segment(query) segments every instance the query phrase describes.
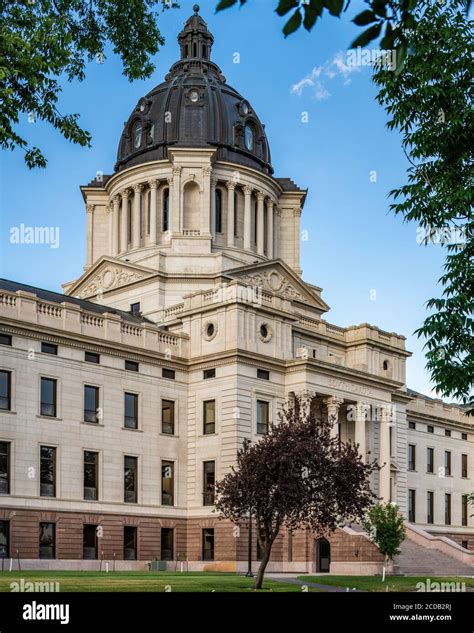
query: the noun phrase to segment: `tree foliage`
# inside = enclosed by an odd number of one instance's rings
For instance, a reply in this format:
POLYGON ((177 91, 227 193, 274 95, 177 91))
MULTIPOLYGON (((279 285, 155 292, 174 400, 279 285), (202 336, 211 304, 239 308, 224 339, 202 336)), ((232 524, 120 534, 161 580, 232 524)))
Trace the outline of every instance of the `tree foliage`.
POLYGON ((400 553, 400 545, 404 541, 406 533, 403 517, 396 505, 391 503, 385 504, 378 504, 374 506, 369 510, 364 526, 369 535, 380 551, 388 560, 393 560, 395 556, 400 553))
POLYGON ((88 147, 92 136, 78 124, 79 114, 62 114, 58 108, 58 100, 61 89, 59 79, 63 75, 70 80, 84 80, 87 63, 95 59, 103 61, 107 44, 111 46, 114 53, 121 56, 124 73, 130 80, 149 77, 154 69, 150 57, 156 53, 164 41, 157 24, 157 7, 166 8, 178 5, 162 0, 30 0, 12 1, 0 0, 0 99, 2 106, 0 117, 0 147, 7 149, 22 148, 25 152, 25 161, 29 167, 45 167, 46 159, 39 148, 29 146, 28 141, 16 130, 21 119, 44 120, 54 126, 67 140, 88 147))
POLYGON ((222 518, 226 518, 237 524, 246 524, 250 515, 256 527, 257 536, 262 552, 262 559, 256 582, 256 588, 260 589, 273 544, 283 526, 292 531, 301 528, 307 528, 321 535, 332 532, 342 522, 362 520, 375 497, 369 486, 369 477, 378 467, 375 462, 366 465, 357 451, 357 446, 349 442, 340 444, 338 439, 331 437, 329 422, 318 419, 309 403, 297 397, 293 403, 288 403, 284 408, 278 424, 272 425, 268 434, 255 444, 246 439, 238 453, 236 466, 216 486, 217 497, 216 508, 222 518))

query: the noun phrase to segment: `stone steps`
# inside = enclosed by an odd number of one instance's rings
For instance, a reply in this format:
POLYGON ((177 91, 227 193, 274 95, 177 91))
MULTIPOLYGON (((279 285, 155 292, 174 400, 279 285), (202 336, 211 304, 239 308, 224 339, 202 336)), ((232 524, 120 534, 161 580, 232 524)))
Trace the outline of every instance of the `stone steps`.
POLYGON ((433 549, 429 549, 415 543, 407 537, 400 547, 401 551, 394 562, 399 572, 406 575, 461 576, 474 576, 474 566, 460 562, 444 553, 433 549))

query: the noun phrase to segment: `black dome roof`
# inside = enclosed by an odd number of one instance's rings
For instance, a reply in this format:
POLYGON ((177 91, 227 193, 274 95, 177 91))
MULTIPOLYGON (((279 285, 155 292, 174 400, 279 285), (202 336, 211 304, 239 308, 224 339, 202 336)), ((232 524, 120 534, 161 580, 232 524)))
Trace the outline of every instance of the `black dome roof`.
POLYGON ((249 103, 234 89, 228 85, 219 67, 209 59, 214 39, 203 19, 198 15, 199 7, 195 4, 194 15, 189 18, 178 38, 181 50, 181 59, 172 66, 164 81, 139 101, 126 124, 120 140, 115 170, 119 170, 151 161, 166 159, 168 147, 217 147, 217 159, 247 166, 272 175, 270 151, 264 128, 249 103))

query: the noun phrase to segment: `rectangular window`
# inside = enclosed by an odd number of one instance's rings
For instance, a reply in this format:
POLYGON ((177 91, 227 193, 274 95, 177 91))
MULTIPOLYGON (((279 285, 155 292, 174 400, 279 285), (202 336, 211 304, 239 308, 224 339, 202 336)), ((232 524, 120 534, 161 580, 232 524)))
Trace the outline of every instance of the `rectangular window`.
POLYGON ((257 400, 257 434, 267 434, 269 429, 269 402, 257 400))
POLYGON ((0 442, 0 494, 10 494, 10 442, 0 442))
POLYGON ((125 363, 125 370, 137 372, 139 371, 139 363, 137 362, 126 360, 125 363))
POLYGON ((0 523, 0 558, 8 558, 10 555, 10 538, 9 521, 1 520, 0 523))
POLYGON ((41 352, 44 353, 53 355, 57 355, 58 351, 58 346, 54 344, 46 343, 42 342, 44 343, 41 343, 41 352))
POLYGON ((428 490, 427 495, 427 523, 429 524, 433 524, 434 522, 434 492, 428 490))
POLYGON ((434 448, 428 447, 427 450, 427 473, 434 473, 434 448))
POLYGON ((408 493, 409 493, 408 503, 409 507, 409 516, 408 518, 409 522, 414 523, 416 522, 416 491, 412 489, 409 489, 408 493))
POLYGON ((445 429, 445 436, 447 437, 451 437, 451 430, 445 429))
POLYGON ((430 433, 434 433, 434 426, 428 425, 427 428, 427 432, 430 433))
POLYGON ((461 459, 461 477, 466 478, 468 477, 468 455, 466 454, 462 454, 461 459))
POLYGON ((416 428, 416 423, 414 422, 409 422, 409 429, 415 430, 416 428))
POLYGON ((174 462, 170 461, 162 461, 162 488, 161 499, 162 505, 170 506, 174 506, 174 462))
POLYGON ((133 316, 140 316, 141 312, 141 309, 140 302, 138 302, 130 305, 130 311, 133 316))
POLYGON ((205 461, 203 464, 203 506, 210 506, 214 505, 215 489, 215 461, 205 461))
POLYGON ((468 524, 468 495, 462 495, 462 526, 467 526, 468 524))
POLYGON ((56 555, 55 548, 56 550, 56 541, 55 524, 48 522, 41 522, 39 525, 39 559, 55 559, 56 555))
POLYGON ((12 337, 9 335, 4 334, 0 334, 0 345, 4 345, 11 346, 12 344, 12 337))
POLYGON ((468 437, 467 433, 462 433, 461 435, 461 439, 463 440, 467 440, 468 438, 468 437))
POLYGON ((174 380, 175 378, 175 371, 170 369, 164 368, 162 370, 162 377, 168 379, 174 380))
POLYGON ((288 531, 288 562, 292 562, 293 558, 293 536, 291 531, 288 531))
POLYGON ((2 370, 0 373, 0 410, 11 410, 11 372, 2 370))
POLYGON ((48 378, 41 377, 41 393, 40 414, 43 416, 52 417, 56 417, 57 413, 57 380, 48 378))
POLYGON ((99 387, 86 385, 84 387, 84 421, 91 423, 99 423, 99 387))
POLYGON ((138 457, 126 456, 124 458, 124 502, 129 503, 137 503, 138 493, 138 457))
POLYGON ((98 557, 98 548, 97 529, 97 525, 85 524, 83 526, 83 560, 96 560, 98 557))
MULTIPOLYGON (((393 456, 393 429, 390 425, 389 430, 389 452, 390 456, 393 456)), ((339 432, 339 436, 340 438, 340 434, 339 432)))
POLYGON ((451 476, 451 452, 449 451, 445 451, 445 476, 451 476))
POLYGON ((408 448, 408 470, 413 471, 416 469, 416 446, 409 443, 408 448))
POLYGON ((174 435, 175 431, 175 402, 167 400, 162 400, 162 433, 167 434, 174 435))
POLYGON ((211 369, 205 370, 203 372, 203 379, 211 379, 216 377, 216 372, 215 368, 211 369))
POLYGON ((98 452, 84 451, 84 480, 83 484, 84 490, 84 500, 98 500, 98 478, 99 454, 98 452))
POLYGON ((137 560, 137 527, 133 526, 124 526, 123 538, 124 546, 124 552, 123 556, 124 560, 137 560))
POLYGON ((47 497, 56 497, 56 447, 42 446, 40 448, 40 496, 47 497))
POLYGON ((261 369, 257 369, 257 378, 265 380, 269 380, 270 378, 270 372, 267 370, 261 369))
POLYGON ((445 494, 445 524, 447 525, 451 525, 451 494, 445 494))
POLYGON ((100 354, 86 351, 85 354, 85 362, 100 364, 100 354))
POLYGON ((138 429, 138 394, 124 393, 124 424, 125 428, 134 429, 138 429))
POLYGON ((160 559, 163 561, 172 561, 174 558, 174 528, 161 528, 161 540, 160 559))
POLYGON ((206 434, 215 434, 215 400, 211 400, 203 402, 203 432, 206 436, 206 434))
POLYGON ((214 560, 214 529, 213 528, 209 529, 202 529, 202 561, 210 561, 214 560))

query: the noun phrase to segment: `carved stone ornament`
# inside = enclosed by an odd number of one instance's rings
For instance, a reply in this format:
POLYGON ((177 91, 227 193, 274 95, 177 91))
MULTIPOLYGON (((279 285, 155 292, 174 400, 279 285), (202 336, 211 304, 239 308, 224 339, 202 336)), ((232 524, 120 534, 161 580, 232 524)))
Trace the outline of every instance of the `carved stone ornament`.
POLYGON ((270 270, 252 274, 245 275, 239 278, 244 282, 250 285, 259 286, 266 290, 270 291, 283 296, 288 299, 305 301, 306 297, 300 293, 286 277, 274 270, 270 270))
POLYGON ((82 299, 92 296, 110 289, 119 287, 143 278, 145 274, 134 271, 125 270, 117 267, 108 266, 95 275, 79 293, 79 297, 82 299))

